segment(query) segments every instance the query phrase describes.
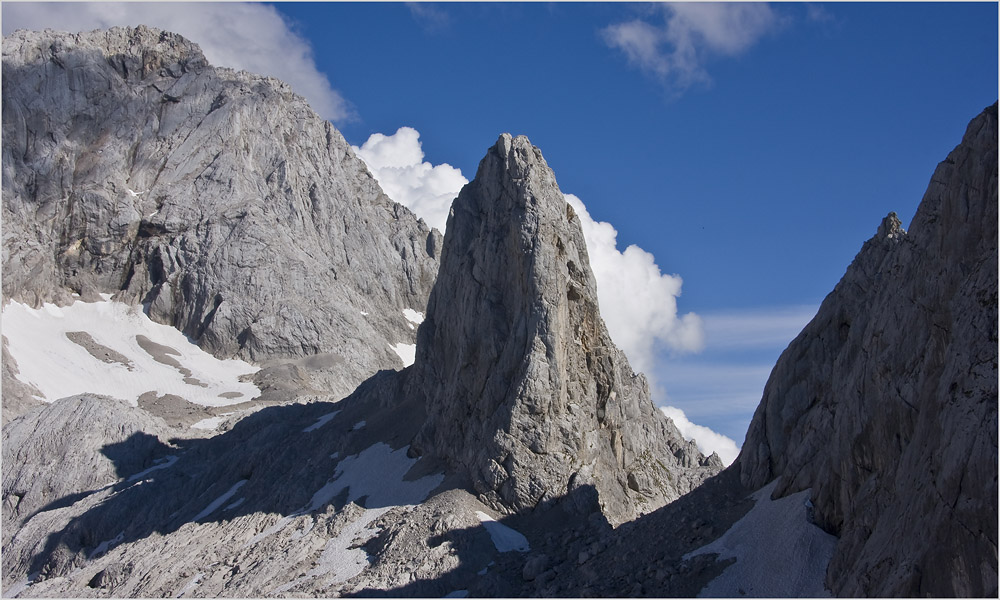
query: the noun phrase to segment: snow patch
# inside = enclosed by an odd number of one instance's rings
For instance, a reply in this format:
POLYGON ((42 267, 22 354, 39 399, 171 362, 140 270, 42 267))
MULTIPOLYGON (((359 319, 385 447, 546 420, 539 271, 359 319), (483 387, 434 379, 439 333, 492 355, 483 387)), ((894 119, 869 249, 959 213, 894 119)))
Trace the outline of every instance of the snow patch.
POLYGON ((219 360, 191 343, 182 333, 172 327, 155 323, 137 307, 110 301, 111 294, 102 294, 103 302, 88 303, 79 301, 64 307, 46 303, 39 310, 11 300, 2 310, 2 330, 9 343, 9 349, 19 368, 18 380, 37 388, 48 402, 82 393, 101 394, 126 400, 136 407, 139 395, 149 391, 176 395, 196 404, 215 407, 238 403, 260 395, 260 391, 253 383, 240 381, 241 376, 254 373, 259 369, 241 360, 219 360), (139 344, 138 336, 144 336, 147 341, 167 349, 167 354, 158 361, 139 344), (66 336, 83 332, 94 342, 90 349, 66 336), (164 363, 174 361, 178 366, 164 363))
POLYGON ((477 510, 476 514, 482 524, 486 529, 490 536, 496 549, 500 552, 507 552, 512 551, 527 552, 531 549, 527 539, 519 532, 496 521, 491 517, 485 513, 477 510))
POLYGON ((5 598, 11 598, 16 597, 29 587, 37 580, 40 573, 36 572, 30 574, 26 577, 11 584, 11 586, 3 590, 2 595, 5 598))
POLYGON ((229 489, 211 503, 203 510, 191 520, 193 521, 198 521, 209 515, 219 508, 233 496, 249 480, 240 480, 229 489))
POLYGON ((777 483, 776 479, 754 494, 756 502, 753 508, 719 538, 711 543, 685 555, 685 560, 698 555, 716 553, 720 561, 736 557, 736 562, 728 567, 701 590, 697 597, 830 597, 830 592, 824 586, 825 574, 838 540, 809 521, 807 505, 811 491, 807 490, 772 501, 770 497, 777 483))
POLYGON ((121 531, 114 539, 102 541, 89 555, 88 558, 93 559, 106 553, 111 548, 121 543, 124 539, 125 532, 121 531))
POLYGON ((226 416, 221 416, 221 415, 203 419, 191 425, 191 428, 207 430, 214 430, 225 420, 226 416))
POLYGON ((390 345, 389 347, 399 356, 405 367, 411 366, 415 361, 416 344, 397 343, 395 346, 390 345))
POLYGON ((412 323, 418 325, 422 323, 424 319, 424 314, 409 308, 407 308, 402 311, 405 318, 412 323))
POLYGON ((335 417, 335 416, 341 411, 337 410, 322 416, 313 424, 303 429, 302 432, 305 433, 313 431, 323 426, 335 417))
POLYGON ((180 591, 174 598, 179 598, 188 592, 194 590, 198 585, 201 581, 205 574, 202 572, 200 572, 195 575, 192 578, 180 591))
POLYGON ((419 459, 411 459, 406 455, 408 446, 395 450, 380 441, 356 455, 348 456, 338 463, 332 480, 315 492, 307 507, 294 514, 284 518, 263 533, 255 537, 252 543, 285 527, 292 518, 320 509, 347 489, 346 503, 356 502, 365 497, 364 511, 353 521, 345 526, 336 537, 329 539, 315 566, 303 575, 275 589, 274 594, 283 594, 294 587, 312 578, 328 576, 325 586, 344 582, 360 573, 370 562, 367 553, 358 546, 378 534, 379 530, 368 526, 391 509, 398 507, 411 507, 423 501, 444 479, 443 474, 429 475, 413 481, 404 480, 405 475, 419 459))
POLYGON ((456 590, 451 592, 444 596, 444 598, 467 598, 469 594, 469 590, 456 590))
POLYGON ((394 451, 387 444, 379 442, 356 455, 348 456, 338 463, 333 479, 314 494, 308 506, 302 513, 315 511, 330 502, 345 489, 350 488, 346 502, 350 503, 367 496, 365 507, 370 509, 381 506, 406 506, 418 504, 443 480, 444 475, 429 475, 414 481, 404 481, 404 476, 418 459, 412 459, 406 456, 408 445, 394 451), (372 473, 378 473, 379 477, 371 477, 372 473))
POLYGON ((168 456, 155 460, 153 466, 131 476, 127 481, 128 484, 144 478, 150 473, 157 470, 169 468, 175 464, 180 457, 173 455, 168 455, 168 456))
POLYGON ((353 426, 352 431, 356 431, 361 429, 365 427, 367 423, 365 422, 367 421, 363 420, 357 423, 353 426))

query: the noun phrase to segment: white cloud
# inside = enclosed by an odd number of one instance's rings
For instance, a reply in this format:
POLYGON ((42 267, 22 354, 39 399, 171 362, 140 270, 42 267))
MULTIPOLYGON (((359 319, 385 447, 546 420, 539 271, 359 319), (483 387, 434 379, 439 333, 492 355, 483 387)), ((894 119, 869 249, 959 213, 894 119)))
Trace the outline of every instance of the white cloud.
POLYGON ((313 109, 324 118, 337 121, 354 119, 354 113, 348 102, 332 87, 326 76, 317 69, 309 42, 297 34, 273 6, 259 3, 204 3, 196 2, 174 3, 89 3, 62 2, 58 3, 3 3, 3 34, 21 28, 38 30, 47 28, 75 32, 119 26, 143 24, 180 34, 198 44, 211 64, 238 69, 279 78, 308 100, 313 109))
POLYGON ((705 350, 697 355, 680 357, 658 364, 658 375, 668 388, 662 402, 683 409, 690 418, 732 438, 742 440, 753 414, 760 402, 765 385, 780 354, 813 317, 818 309, 818 305, 788 305, 701 313, 705 334, 705 350))
POLYGON ((444 31, 450 27, 452 20, 450 15, 441 8, 431 4, 422 2, 407 2, 406 5, 415 21, 420 24, 425 33, 436 33, 444 31))
POLYGON ((635 245, 630 245, 621 253, 617 248, 617 232, 610 223, 594 221, 580 199, 572 194, 565 194, 566 199, 580 217, 592 268, 598 285, 598 294, 601 312, 613 340, 626 354, 634 369, 652 375, 655 364, 656 350, 662 345, 676 352, 698 352, 704 347, 704 335, 700 317, 692 312, 679 317, 676 300, 681 292, 682 280, 679 276, 662 274, 653 255, 635 245))
POLYGON ((353 146, 354 151, 367 165, 383 189, 391 199, 409 208, 432 227, 444 232, 452 201, 468 181, 458 169, 446 164, 434 165, 425 161, 419 138, 419 132, 409 127, 401 127, 391 136, 375 133, 360 147, 353 146))
POLYGON ((767 4, 751 3, 670 3, 662 6, 663 22, 655 24, 639 19, 611 25, 600 31, 607 44, 624 52, 630 63, 665 83, 679 93, 693 84, 709 82, 710 78, 704 68, 705 61, 714 56, 735 56, 747 50, 765 35, 777 27, 779 19, 767 4))
POLYGON ((672 420, 686 440, 693 440, 703 454, 708 455, 714 452, 718 454, 724 465, 729 466, 737 457, 739 453, 739 448, 733 440, 706 427, 692 423, 681 409, 671 406, 659 407, 663 413, 672 420))
POLYGON ((706 343, 715 350, 734 349, 768 348, 783 349, 794 339, 815 315, 818 309, 817 305, 796 305, 710 313, 703 314, 706 339, 706 343))

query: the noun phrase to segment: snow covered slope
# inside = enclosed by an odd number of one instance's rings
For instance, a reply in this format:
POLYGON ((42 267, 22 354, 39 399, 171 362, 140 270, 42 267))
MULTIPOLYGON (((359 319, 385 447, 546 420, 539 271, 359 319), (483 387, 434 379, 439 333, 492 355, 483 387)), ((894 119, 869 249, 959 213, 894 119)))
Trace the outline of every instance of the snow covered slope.
POLYGON ((261 395, 258 387, 246 379, 259 369, 241 360, 220 360, 200 349, 175 328, 152 322, 139 308, 112 301, 107 294, 104 302, 78 302, 62 307, 47 303, 37 310, 12 300, 2 310, 2 334, 7 338, 9 351, 18 364, 18 379, 42 392, 41 400, 51 402, 61 398, 87 393, 117 397, 137 407, 139 397, 145 393, 172 394, 199 405, 217 407, 245 402, 261 395))

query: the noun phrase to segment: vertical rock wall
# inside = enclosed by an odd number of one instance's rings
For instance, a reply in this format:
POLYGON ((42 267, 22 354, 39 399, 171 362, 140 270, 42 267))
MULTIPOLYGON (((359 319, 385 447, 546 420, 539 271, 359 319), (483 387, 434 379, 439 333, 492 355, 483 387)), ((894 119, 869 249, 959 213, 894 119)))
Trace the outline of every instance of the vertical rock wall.
POLYGON ((756 488, 780 477, 775 494, 784 495, 811 487, 817 522, 841 538, 827 574, 827 584, 835 593, 848 596, 996 596, 997 590, 997 108, 994 104, 970 123, 962 143, 938 166, 908 232, 891 213, 859 253, 839 284, 823 303, 816 317, 783 353, 771 375, 737 463, 746 485, 756 488))

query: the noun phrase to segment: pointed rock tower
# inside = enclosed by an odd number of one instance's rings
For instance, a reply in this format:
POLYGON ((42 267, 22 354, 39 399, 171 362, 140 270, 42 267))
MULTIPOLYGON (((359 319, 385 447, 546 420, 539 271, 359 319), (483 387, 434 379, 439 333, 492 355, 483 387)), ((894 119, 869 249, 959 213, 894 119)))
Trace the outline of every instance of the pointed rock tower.
POLYGON ((624 354, 612 342, 599 313, 596 285, 578 217, 565 200, 541 153, 526 137, 503 134, 481 162, 475 179, 460 192, 449 216, 440 269, 419 334, 416 361, 408 376, 408 390, 424 396, 428 418, 416 440, 416 446, 444 458, 469 475, 477 492, 498 509, 521 511, 589 484, 596 490, 603 512, 611 522, 621 522, 673 500, 722 468, 718 456, 704 457, 651 402, 645 377, 633 372, 624 354))

